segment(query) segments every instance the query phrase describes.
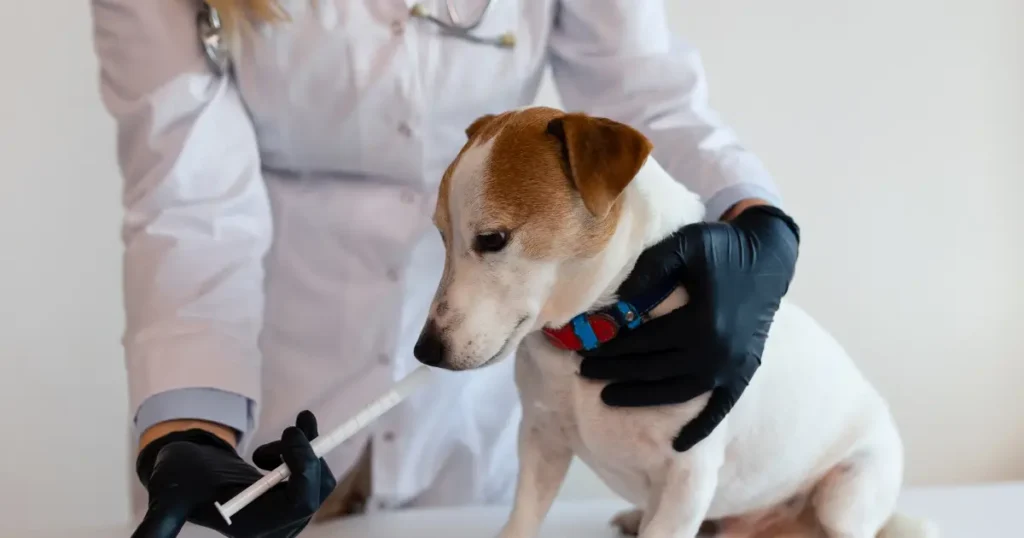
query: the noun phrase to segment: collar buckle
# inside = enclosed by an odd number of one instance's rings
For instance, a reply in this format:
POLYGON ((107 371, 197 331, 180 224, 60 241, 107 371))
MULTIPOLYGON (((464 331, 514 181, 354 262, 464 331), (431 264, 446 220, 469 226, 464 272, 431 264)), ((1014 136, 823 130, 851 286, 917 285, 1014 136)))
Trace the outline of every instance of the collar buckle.
POLYGON ((631 300, 619 300, 614 305, 592 312, 586 312, 578 315, 561 327, 542 329, 551 344, 560 349, 571 351, 590 351, 618 336, 624 330, 633 330, 647 321, 649 313, 666 299, 677 287, 675 280, 669 280, 654 288, 650 293, 643 294, 631 300))

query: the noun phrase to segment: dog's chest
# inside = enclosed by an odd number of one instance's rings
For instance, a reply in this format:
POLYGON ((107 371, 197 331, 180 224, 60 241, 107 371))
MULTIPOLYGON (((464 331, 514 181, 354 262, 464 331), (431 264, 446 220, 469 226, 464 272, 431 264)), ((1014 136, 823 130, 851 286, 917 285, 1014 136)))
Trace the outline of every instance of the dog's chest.
POLYGON ((600 394, 606 383, 588 380, 578 375, 580 360, 578 355, 553 349, 542 340, 528 337, 520 347, 517 356, 517 382, 522 398, 524 419, 550 436, 557 442, 563 442, 616 492, 631 501, 640 505, 646 503, 652 477, 663 476, 664 470, 678 454, 672 449, 672 441, 682 425, 693 417, 704 405, 704 398, 699 398, 685 405, 639 408, 612 408, 603 403, 600 394))

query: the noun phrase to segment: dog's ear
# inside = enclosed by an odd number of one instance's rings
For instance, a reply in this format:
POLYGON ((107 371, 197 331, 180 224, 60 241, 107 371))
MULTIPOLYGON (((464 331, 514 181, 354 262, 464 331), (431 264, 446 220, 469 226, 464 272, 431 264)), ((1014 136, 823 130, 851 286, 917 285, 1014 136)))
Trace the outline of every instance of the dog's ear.
POLYGON ((465 133, 467 138, 471 139, 487 124, 496 117, 494 114, 486 114, 476 119, 466 128, 465 133))
POLYGON ((549 121, 546 132, 558 140, 573 184, 580 194, 586 207, 591 214, 599 218, 607 216, 618 198, 641 168, 653 149, 653 145, 642 133, 627 125, 604 118, 594 117, 579 113, 571 113, 549 121))

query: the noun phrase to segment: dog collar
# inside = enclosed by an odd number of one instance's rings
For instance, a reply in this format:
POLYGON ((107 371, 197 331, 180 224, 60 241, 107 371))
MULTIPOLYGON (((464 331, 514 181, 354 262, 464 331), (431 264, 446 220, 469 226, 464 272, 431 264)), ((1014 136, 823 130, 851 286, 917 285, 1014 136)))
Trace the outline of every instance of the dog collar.
POLYGON ((621 299, 612 305, 596 311, 579 314, 563 326, 556 328, 544 328, 543 332, 554 347, 571 351, 588 351, 594 349, 616 337, 623 329, 630 330, 634 329, 648 320, 650 311, 663 302, 675 289, 678 285, 675 280, 670 279, 646 293, 625 300, 621 299))

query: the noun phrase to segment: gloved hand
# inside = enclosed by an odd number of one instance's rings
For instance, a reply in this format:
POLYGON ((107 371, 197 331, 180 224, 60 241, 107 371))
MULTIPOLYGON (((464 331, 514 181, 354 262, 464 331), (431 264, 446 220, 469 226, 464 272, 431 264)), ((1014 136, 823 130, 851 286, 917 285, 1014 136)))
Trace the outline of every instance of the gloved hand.
POLYGON ((672 445, 678 452, 686 451, 712 432, 740 398, 760 364, 766 338, 782 297, 786 294, 794 274, 799 244, 799 229, 795 222, 777 207, 753 205, 728 222, 703 222, 686 226, 644 253, 619 291, 622 296, 632 296, 667 277, 676 277, 691 296, 687 305, 629 331, 591 351, 584 351, 580 374, 587 378, 612 381, 602 392, 602 400, 610 406, 652 406, 685 402, 711 390, 712 394, 703 412, 683 427, 672 445))
POLYGON ((258 498, 235 515, 229 527, 212 503, 225 502, 261 478, 262 474, 240 457, 231 445, 209 432, 199 429, 171 433, 153 441, 142 450, 137 460, 137 472, 149 495, 149 506, 144 519, 133 534, 133 538, 171 538, 177 536, 186 521, 216 530, 229 537, 242 538, 280 538, 296 536, 310 521, 314 513, 336 486, 335 478, 325 462, 315 456, 310 443, 318 434, 316 419, 308 410, 297 415, 296 425, 285 429, 280 440, 261 445, 253 454, 253 462, 262 469, 271 470, 284 462, 290 470, 291 476, 258 498))

